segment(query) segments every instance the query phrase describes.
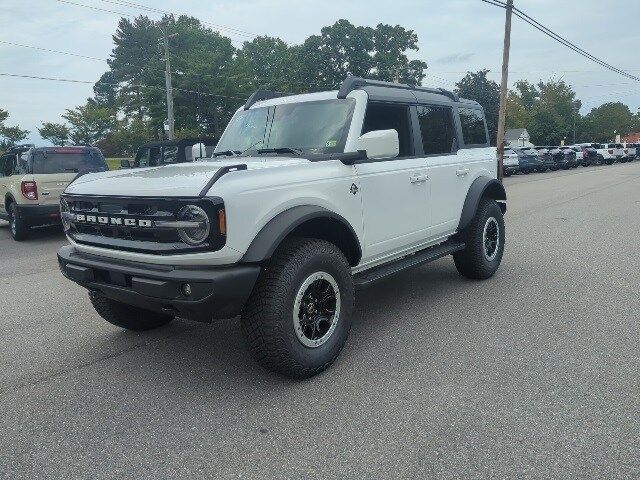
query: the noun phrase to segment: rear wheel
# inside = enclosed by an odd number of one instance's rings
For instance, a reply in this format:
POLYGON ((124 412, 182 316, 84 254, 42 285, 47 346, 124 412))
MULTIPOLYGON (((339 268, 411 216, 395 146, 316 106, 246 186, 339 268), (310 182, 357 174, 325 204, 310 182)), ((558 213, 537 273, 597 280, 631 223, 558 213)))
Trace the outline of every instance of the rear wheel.
POLYGON ((505 229, 502 211, 496 201, 488 198, 482 198, 475 216, 468 227, 459 235, 466 245, 465 249, 453 255, 455 264, 459 273, 467 278, 478 279, 485 279, 491 277, 498 269, 503 255, 505 242, 505 229))
POLYGON ((351 325, 351 317, 354 299, 354 288, 349 264, 340 250, 333 244, 323 240, 300 238, 293 238, 284 242, 263 270, 242 314, 242 327, 251 353, 258 363, 269 370, 294 378, 308 378, 328 368, 337 358, 347 339, 351 325))
POLYGON ((29 232, 29 227, 23 219, 19 216, 16 205, 15 203, 11 202, 8 207, 8 212, 10 228, 11 235, 14 240, 19 241, 25 240, 28 236, 29 232))
POLYGON ((94 308, 99 315, 108 322, 122 328, 135 331, 144 331, 160 327, 172 321, 174 317, 165 315, 129 305, 107 298, 102 293, 95 291, 89 291, 89 298, 94 308))

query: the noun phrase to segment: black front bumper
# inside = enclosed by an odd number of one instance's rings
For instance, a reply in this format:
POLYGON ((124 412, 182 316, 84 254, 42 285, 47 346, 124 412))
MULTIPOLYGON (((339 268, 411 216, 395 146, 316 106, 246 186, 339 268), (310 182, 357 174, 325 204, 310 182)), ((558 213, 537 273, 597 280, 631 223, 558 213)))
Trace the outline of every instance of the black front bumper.
POLYGON ((60 223, 60 208, 58 204, 48 205, 20 205, 16 204, 16 213, 17 217, 23 220, 28 226, 36 226, 60 223))
POLYGON ((74 247, 69 245, 61 248, 58 253, 59 266, 64 276, 90 290, 99 291, 108 298, 130 305, 150 310, 200 321, 234 317, 240 313, 254 286, 261 269, 258 265, 241 264, 229 267, 219 267, 195 266, 188 267, 160 265, 118 260, 78 252, 74 247), (190 285, 191 292, 189 296, 183 293, 185 283, 190 285))

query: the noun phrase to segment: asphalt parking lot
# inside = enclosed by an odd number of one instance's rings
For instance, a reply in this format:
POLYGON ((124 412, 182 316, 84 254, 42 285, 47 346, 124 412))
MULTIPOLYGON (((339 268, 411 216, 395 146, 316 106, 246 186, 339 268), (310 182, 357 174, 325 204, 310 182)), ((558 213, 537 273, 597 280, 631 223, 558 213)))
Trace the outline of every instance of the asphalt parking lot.
POLYGON ((358 296, 354 326, 346 348, 332 369, 310 380, 298 383, 267 373, 250 360, 235 319, 207 325, 181 321, 147 334, 128 333, 106 323, 92 310, 84 290, 61 277, 54 254, 65 241, 60 229, 42 229, 24 243, 12 242, 6 222, 0 224, 0 478, 13 478, 639 478, 640 474, 640 325, 638 234, 640 228, 640 162, 508 178, 507 249, 497 276, 482 283, 462 279, 449 257, 378 284, 358 296))

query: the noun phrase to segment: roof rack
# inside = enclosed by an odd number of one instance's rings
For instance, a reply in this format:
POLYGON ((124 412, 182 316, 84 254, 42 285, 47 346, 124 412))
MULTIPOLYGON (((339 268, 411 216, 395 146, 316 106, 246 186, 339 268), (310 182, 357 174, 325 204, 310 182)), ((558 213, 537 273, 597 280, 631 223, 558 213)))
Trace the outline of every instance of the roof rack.
POLYGON ((366 86, 370 86, 420 91, 437 94, 440 94, 448 97, 455 102, 459 102, 459 97, 453 92, 440 88, 431 88, 398 83, 367 79, 361 77, 349 76, 343 81, 338 93, 338 98, 345 98, 352 91, 366 86))
POLYGON ((250 96, 244 106, 244 110, 248 110, 252 105, 259 101, 262 101, 280 97, 292 95, 293 94, 288 93, 271 91, 267 90, 263 90, 259 89, 250 96))

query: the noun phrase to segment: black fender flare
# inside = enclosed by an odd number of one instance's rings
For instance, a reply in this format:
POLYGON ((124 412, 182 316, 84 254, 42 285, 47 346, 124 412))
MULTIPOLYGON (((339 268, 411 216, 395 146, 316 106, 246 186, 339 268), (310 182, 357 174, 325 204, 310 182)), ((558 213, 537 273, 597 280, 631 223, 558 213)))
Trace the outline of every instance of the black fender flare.
POLYGON ((290 208, 278 214, 269 221, 258 233, 252 241, 240 262, 251 263, 259 263, 269 259, 280 244, 286 237, 298 227, 310 220, 319 219, 329 219, 338 221, 349 231, 355 241, 357 251, 355 254, 358 262, 362 253, 360 244, 357 236, 351 224, 342 216, 323 207, 311 205, 303 205, 290 208))
POLYGON ((503 213, 506 214, 506 193, 504 187, 500 181, 489 177, 481 176, 474 180, 469 189, 465 200, 457 230, 459 232, 465 229, 474 217, 481 199, 485 197, 491 198, 497 201, 503 213))

